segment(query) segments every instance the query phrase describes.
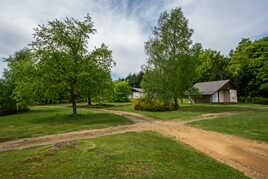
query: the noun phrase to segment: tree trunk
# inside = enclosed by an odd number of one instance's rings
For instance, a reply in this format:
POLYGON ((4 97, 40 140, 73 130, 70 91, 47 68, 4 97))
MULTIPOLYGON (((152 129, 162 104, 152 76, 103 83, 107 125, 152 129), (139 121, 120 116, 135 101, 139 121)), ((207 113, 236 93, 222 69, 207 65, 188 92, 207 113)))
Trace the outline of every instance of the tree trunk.
POLYGON ((88 107, 92 105, 91 97, 88 97, 88 107))
POLYGON ((75 97, 74 99, 73 97, 72 101, 73 115, 76 115, 77 113, 77 109, 75 97))
POLYGON ((177 97, 174 97, 174 105, 177 110, 179 106, 178 105, 178 101, 177 97))
POLYGON ((71 99, 73 111, 73 115, 76 115, 77 113, 76 99, 76 97, 74 93, 74 91, 72 88, 71 93, 71 99))

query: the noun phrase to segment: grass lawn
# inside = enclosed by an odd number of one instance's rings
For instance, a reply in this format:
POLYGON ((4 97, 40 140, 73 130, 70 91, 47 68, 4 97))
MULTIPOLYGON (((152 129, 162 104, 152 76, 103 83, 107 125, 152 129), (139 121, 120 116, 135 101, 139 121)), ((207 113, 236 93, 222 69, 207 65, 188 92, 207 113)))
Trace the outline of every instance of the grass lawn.
POLYGON ((109 107, 108 108, 115 110, 119 110, 133 112, 139 113, 147 116, 163 120, 170 119, 185 119, 191 117, 196 116, 207 113, 215 113, 233 111, 238 111, 255 110, 266 107, 268 110, 268 106, 263 105, 247 104, 184 104, 180 105, 180 107, 177 111, 167 112, 156 112, 138 111, 133 109, 130 103, 128 104, 130 105, 125 105, 109 107))
POLYGON ((215 131, 239 136, 251 139, 259 140, 263 141, 268 142, 268 111, 256 111, 258 112, 253 112, 241 114, 230 116, 212 119, 202 121, 198 121, 190 123, 191 126, 202 128, 202 129, 215 131))
POLYGON ((23 113, 4 116, 0 116, 0 142, 11 140, 18 138, 37 136, 49 134, 61 133, 71 131, 83 129, 88 129, 103 128, 111 126, 126 124, 131 124, 132 122, 121 116, 105 113, 100 112, 96 112, 92 110, 78 109, 78 116, 72 116, 72 109, 61 106, 37 106, 33 107, 31 111, 23 113))
POLYGON ((176 178, 185 179, 192 178, 201 179, 214 178, 222 179, 235 178, 247 178, 240 172, 224 164, 218 162, 214 160, 186 145, 182 144, 170 139, 151 132, 145 132, 143 133, 130 133, 101 137, 93 139, 80 140, 69 146, 56 148, 52 146, 45 146, 32 148, 20 151, 12 151, 0 153, 0 166, 1 170, 0 174, 0 178, 176 178))

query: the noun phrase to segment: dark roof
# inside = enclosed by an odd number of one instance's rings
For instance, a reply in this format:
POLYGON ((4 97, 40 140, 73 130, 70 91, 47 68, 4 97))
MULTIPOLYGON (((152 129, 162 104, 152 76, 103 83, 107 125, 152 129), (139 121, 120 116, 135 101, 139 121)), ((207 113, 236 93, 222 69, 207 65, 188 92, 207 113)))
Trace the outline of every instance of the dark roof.
POLYGON ((230 80, 219 80, 221 81, 216 81, 204 82, 196 83, 193 87, 198 89, 200 94, 205 95, 211 95, 218 91, 219 90, 226 84, 230 82, 230 80))
POLYGON ((143 93, 145 91, 143 89, 139 88, 132 88, 133 93, 134 92, 138 92, 143 93))

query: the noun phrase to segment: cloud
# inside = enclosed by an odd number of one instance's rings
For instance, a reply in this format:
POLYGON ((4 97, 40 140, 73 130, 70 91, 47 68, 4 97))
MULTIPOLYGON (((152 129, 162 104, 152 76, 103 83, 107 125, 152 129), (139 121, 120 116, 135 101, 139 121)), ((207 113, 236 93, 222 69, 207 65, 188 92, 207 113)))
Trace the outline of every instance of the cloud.
MULTIPOLYGON (((159 16, 162 11, 171 9, 180 6, 194 31, 193 40, 202 43, 204 47, 219 50, 225 54, 228 54, 229 50, 235 48, 238 42, 244 37, 249 37, 253 39, 268 33, 268 14, 266 10, 268 6, 268 1, 264 0, 259 0, 255 1, 249 0, 239 0, 235 1, 231 0, 222 1, 208 0, 109 0, 96 0, 92 1, 84 0, 77 1, 59 0, 48 1, 38 0, 25 0, 21 1, 15 0, 1 0, 0 12, 0 57, 5 57, 26 46, 32 41, 33 28, 40 24, 46 24, 48 21, 56 18, 61 19, 67 16, 71 16, 77 18, 81 18, 88 13, 92 16, 97 32, 89 41, 89 48, 99 47, 102 42, 108 45, 113 52, 113 56, 118 66, 113 68, 113 72, 121 77, 126 75, 131 72, 139 72, 140 66, 146 62, 146 56, 144 52, 144 43, 149 37, 153 27, 156 23, 159 16)), ((0 75, 4 65, 0 61, 0 75)))

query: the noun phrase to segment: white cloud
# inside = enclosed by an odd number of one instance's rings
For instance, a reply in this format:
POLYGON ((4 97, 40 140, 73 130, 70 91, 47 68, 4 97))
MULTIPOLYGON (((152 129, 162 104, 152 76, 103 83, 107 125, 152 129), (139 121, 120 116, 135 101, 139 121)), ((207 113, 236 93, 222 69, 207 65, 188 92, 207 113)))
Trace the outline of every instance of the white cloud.
MULTIPOLYGON (((218 1, 212 0, 148 0, 144 1, 132 0, 99 0, 92 1, 84 0, 77 1, 59 0, 48 1, 40 0, 25 0, 21 1, 15 0, 1 0, 0 13, 0 57, 5 57, 24 47, 32 41, 33 28, 40 24, 45 24, 48 20, 52 20, 56 18, 62 19, 66 16, 71 16, 77 18, 82 18, 86 13, 90 13, 93 19, 97 33, 90 39, 89 44, 90 49, 101 44, 103 42, 109 46, 113 51, 113 56, 118 65, 112 70, 119 75, 124 76, 131 72, 135 72, 139 71, 141 65, 146 62, 146 57, 144 51, 144 43, 148 38, 151 32, 153 25, 155 25, 160 13, 164 10, 182 6, 183 11, 191 26, 195 31, 192 39, 196 42, 201 42, 205 48, 210 48, 222 51, 224 54, 228 54, 229 50, 236 47, 237 43, 244 37, 254 37, 268 32, 268 14, 266 10, 268 6, 268 1, 264 0, 235 0, 218 1)), ((0 75, 4 64, 0 62, 0 75)))

